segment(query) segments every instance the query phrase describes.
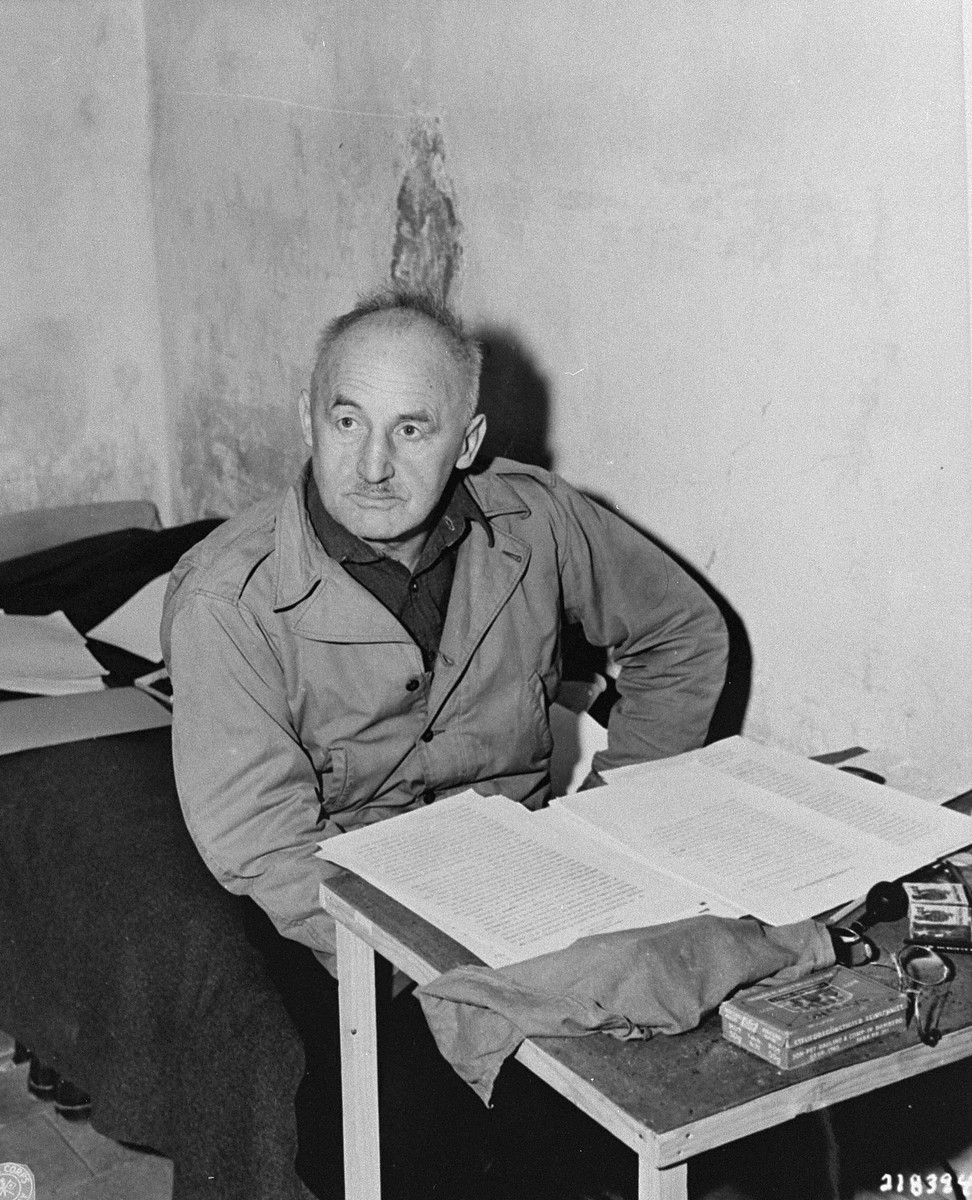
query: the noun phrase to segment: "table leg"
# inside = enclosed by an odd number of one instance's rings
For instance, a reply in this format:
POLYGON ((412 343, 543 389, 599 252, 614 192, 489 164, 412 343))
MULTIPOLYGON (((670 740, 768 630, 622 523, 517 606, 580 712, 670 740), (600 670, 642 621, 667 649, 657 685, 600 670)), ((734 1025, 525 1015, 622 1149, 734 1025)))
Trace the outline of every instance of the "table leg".
POLYGON ((645 1155, 639 1155, 638 1200, 687 1200, 687 1164, 683 1163, 662 1169, 657 1168, 645 1155))
POLYGON ((336 928, 339 983, 339 1007, 346 1200, 380 1200, 379 1116, 378 1111, 377 1050, 374 952, 367 944, 339 923, 336 928))

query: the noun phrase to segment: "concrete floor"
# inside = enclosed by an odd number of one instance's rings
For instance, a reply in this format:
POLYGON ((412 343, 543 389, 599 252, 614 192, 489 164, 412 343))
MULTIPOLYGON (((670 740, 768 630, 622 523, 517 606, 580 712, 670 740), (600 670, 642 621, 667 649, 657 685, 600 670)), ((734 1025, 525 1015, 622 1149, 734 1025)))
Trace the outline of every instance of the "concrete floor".
MULTIPOLYGON (((435 1196, 445 1200, 635 1200, 634 1156, 519 1067, 507 1083, 506 1116, 486 1142, 503 1149, 484 1183, 480 1155, 460 1156, 464 1161, 458 1176, 446 1179, 429 1174, 415 1155, 414 1133, 407 1138, 408 1146, 396 1145, 394 1136, 383 1144, 389 1196, 394 1200, 413 1200, 420 1196, 435 1196)), ((33 1097, 27 1089, 28 1064, 13 1065, 13 1041, 0 1033, 0 1163, 14 1162, 29 1167, 35 1178, 37 1200, 172 1200, 172 1164, 167 1159, 126 1148, 95 1132, 88 1122, 67 1122, 55 1112, 52 1104, 33 1097)), ((836 1200, 835 1194, 823 1184, 819 1168, 823 1147, 807 1145, 819 1139, 819 1129, 810 1123, 795 1157, 792 1138, 783 1162, 772 1136, 742 1144, 726 1156, 704 1156, 703 1170, 690 1182, 692 1200, 836 1200), (757 1161, 774 1162, 771 1172, 752 1171, 753 1150, 757 1161), (818 1166, 806 1176, 807 1158, 818 1166)), ((420 1091, 436 1090, 438 1063, 426 1056, 421 1060, 433 1073, 422 1079, 420 1091)), ((437 1161, 444 1151, 440 1138, 432 1138, 432 1158, 437 1161)), ((442 1125, 441 1113, 428 1127, 442 1125)))
MULTIPOLYGON (((483 1178, 480 1154, 462 1155, 461 1171, 449 1181, 427 1172, 415 1157, 415 1135, 397 1147, 393 1136, 383 1146, 389 1200, 414 1200, 431 1196, 453 1200, 635 1200, 634 1157, 520 1067, 508 1071, 506 1101, 493 1116, 500 1124, 485 1141, 503 1149, 483 1178)), ((917 1095, 892 1088, 881 1094, 886 1102, 863 1113, 843 1105, 832 1111, 836 1124, 811 1115, 695 1160, 690 1175, 690 1197, 699 1200, 883 1200, 878 1181, 892 1162, 890 1150, 901 1139, 902 1113, 914 1112, 917 1095), (876 1149, 870 1168, 857 1159, 865 1144, 876 1149), (836 1183, 837 1158, 842 1158, 841 1183, 836 1183), (837 1153, 837 1140, 845 1146, 844 1154, 837 1153)), ((37 1200, 172 1200, 172 1163, 164 1158, 124 1147, 97 1133, 87 1122, 68 1122, 56 1114, 52 1104, 35 1099, 27 1089, 27 1064, 13 1065, 13 1041, 0 1032, 0 1163, 21 1163, 34 1174, 37 1200)), ((960 1096, 968 1103, 969 1077, 948 1069, 935 1075, 936 1089, 951 1093, 950 1109, 960 1096)), ((437 1089, 436 1069, 419 1080, 415 1061, 409 1064, 411 1102, 428 1088, 437 1089)), ((442 1138, 430 1137, 432 1160, 442 1157, 442 1138)), ((427 1131, 443 1127, 442 1113, 424 1124, 427 1131)), ((449 1123, 462 1115, 452 1105, 449 1123)), ((404 1096, 392 1102, 401 1113, 404 1096)), ((423 1054, 425 1071, 434 1060, 423 1054)))
MULTIPOLYGON (((401 1144, 393 1133, 383 1145, 389 1200, 414 1200, 420 1196, 434 1196, 444 1200, 587 1200, 634 1200, 634 1156, 622 1151, 611 1136, 604 1134, 558 1097, 553 1097, 555 1111, 546 1113, 545 1133, 538 1138, 538 1108, 552 1098, 543 1085, 518 1067, 520 1077, 513 1108, 498 1135, 504 1152, 491 1173, 491 1184, 483 1187, 481 1155, 459 1156, 465 1161, 457 1177, 443 1178, 428 1174, 420 1152, 417 1161, 414 1131, 401 1144)), ((97 1133, 87 1121, 66 1121, 55 1112, 52 1104, 33 1097, 27 1087, 28 1064, 13 1065, 13 1040, 0 1032, 0 1163, 20 1163, 34 1174, 37 1200, 172 1200, 172 1163, 164 1158, 129 1149, 97 1133)), ((420 1080, 420 1093, 441 1084, 441 1060, 424 1055, 421 1062, 432 1071, 420 1080)), ((731 1189, 704 1190, 705 1200, 756 1200, 731 1189)), ((445 1150, 437 1136, 428 1148, 434 1162, 445 1150)), ((404 1097, 392 1098, 393 1108, 404 1103, 404 1097)), ((442 1125, 441 1113, 428 1128, 442 1125)), ((486 1112, 476 1100, 474 1111, 486 1112)), ((415 1070, 418 1058, 409 1064, 415 1070)))
POLYGON ((13 1041, 0 1033, 0 1162, 22 1164, 34 1174, 36 1200, 172 1200, 172 1164, 164 1158, 128 1149, 98 1134, 87 1121, 69 1122, 56 1114, 51 1103, 35 1099, 27 1089, 28 1064, 13 1065, 13 1041))

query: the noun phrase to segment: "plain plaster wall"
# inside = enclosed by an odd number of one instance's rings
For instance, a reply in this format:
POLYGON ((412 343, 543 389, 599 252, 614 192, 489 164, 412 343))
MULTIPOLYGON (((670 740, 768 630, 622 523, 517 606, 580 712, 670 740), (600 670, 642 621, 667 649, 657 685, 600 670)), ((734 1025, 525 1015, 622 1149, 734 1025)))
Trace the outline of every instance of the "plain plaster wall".
MULTIPOLYGON (((533 72, 507 55, 479 74, 468 68, 448 120, 452 172, 462 187, 467 306, 511 313, 551 383, 554 460, 566 476, 605 495, 701 567, 742 616, 752 644, 755 678, 746 731, 810 752, 847 743, 906 747, 924 757, 971 765, 970 427, 961 5, 684 3, 617 7, 594 23, 579 5, 532 40, 533 72)), ((450 73, 443 50, 460 35, 482 43, 491 22, 469 7, 430 53, 431 92, 441 94, 450 73)))
MULTIPOLYGON (((262 4, 256 0, 146 0, 146 24, 155 134, 152 166, 166 385, 175 428, 174 465, 177 505, 182 515, 231 513, 288 482, 304 456, 297 418, 297 398, 309 375, 316 332, 327 317, 352 303, 358 289, 387 275, 392 239, 396 150, 409 120, 344 114, 335 60, 339 47, 335 27, 356 28, 348 13, 327 17, 319 3, 262 4)), ((368 54, 361 26, 352 40, 356 53, 368 54)))
MULTIPOLYGON (((175 427, 174 483, 180 515, 233 511, 282 484, 303 457, 294 412, 320 322, 388 273, 452 280, 451 296, 471 319, 500 331, 523 355, 512 374, 540 409, 524 420, 562 474, 613 503, 704 572, 742 618, 755 662, 747 732, 809 752, 860 741, 971 769, 972 611, 968 301, 961 6, 958 0, 829 0, 780 6, 775 0, 632 0, 595 8, 578 0, 510 7, 457 0, 320 4, 301 0, 145 0, 155 139, 152 163, 166 383, 175 427)), ((503 434, 516 452, 529 450, 513 423, 503 434)))
POLYGON ((65 0, 0 0, 0 271, 0 512, 93 500, 148 496, 169 515, 168 440, 161 383, 152 225, 149 212, 147 88, 141 8, 137 2, 84 3, 65 0))

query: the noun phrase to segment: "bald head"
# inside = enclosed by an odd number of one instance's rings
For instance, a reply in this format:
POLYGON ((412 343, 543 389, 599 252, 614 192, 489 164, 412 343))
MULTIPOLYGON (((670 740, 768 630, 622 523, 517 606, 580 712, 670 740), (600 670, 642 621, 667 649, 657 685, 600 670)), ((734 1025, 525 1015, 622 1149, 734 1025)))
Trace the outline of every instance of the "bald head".
POLYGON ((476 341, 467 334, 458 316, 429 292, 388 289, 376 292, 364 298, 352 309, 331 321, 323 330, 318 341, 315 363, 311 378, 310 395, 312 402, 327 396, 329 370, 340 343, 358 327, 367 324, 374 330, 382 330, 393 340, 404 331, 421 324, 429 338, 437 342, 454 362, 462 382, 460 399, 463 420, 468 421, 475 415, 478 403, 481 350, 476 341))

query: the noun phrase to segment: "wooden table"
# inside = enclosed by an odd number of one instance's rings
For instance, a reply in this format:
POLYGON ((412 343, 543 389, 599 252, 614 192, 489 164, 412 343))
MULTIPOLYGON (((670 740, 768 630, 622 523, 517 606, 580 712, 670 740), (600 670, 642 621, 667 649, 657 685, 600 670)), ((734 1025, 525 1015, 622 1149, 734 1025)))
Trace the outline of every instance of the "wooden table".
MULTIPOLYGON (((921 1045, 911 1029, 845 1051, 811 1067, 783 1072, 722 1040, 716 1015, 688 1034, 625 1043, 600 1034, 581 1038, 546 1038, 524 1041, 516 1055, 519 1061, 638 1154, 639 1200, 686 1200, 688 1160, 695 1155, 788 1120, 972 1055, 972 959, 955 954, 956 978, 942 1021, 943 1038, 934 1049, 921 1045)), ((326 908, 337 920, 346 1188, 347 1200, 376 1200, 380 1196, 374 951, 378 952, 420 984, 456 966, 479 961, 459 944, 351 872, 342 872, 322 887, 326 908)), ((901 925, 879 927, 888 947, 900 946, 901 925)), ((889 972, 873 967, 865 968, 887 983, 889 972)))

